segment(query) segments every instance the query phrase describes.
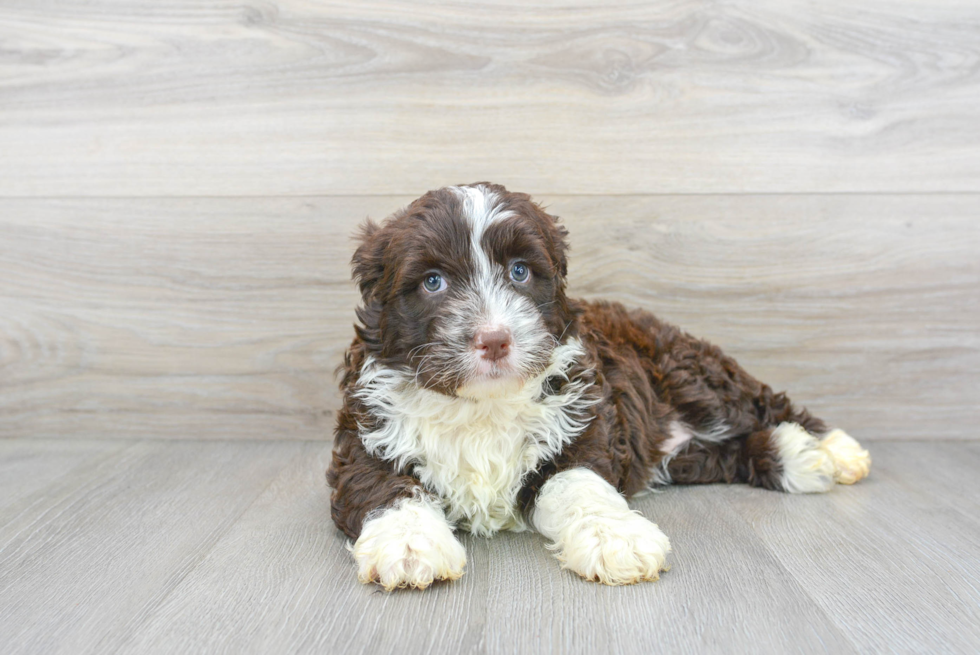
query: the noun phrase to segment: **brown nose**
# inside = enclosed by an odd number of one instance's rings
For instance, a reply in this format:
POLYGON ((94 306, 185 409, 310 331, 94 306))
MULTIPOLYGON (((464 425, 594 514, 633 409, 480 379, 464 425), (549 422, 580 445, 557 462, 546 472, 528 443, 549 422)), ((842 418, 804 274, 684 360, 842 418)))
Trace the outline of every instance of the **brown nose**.
POLYGON ((475 347, 480 353, 483 358, 492 361, 500 360, 508 355, 511 343, 511 334, 509 330, 505 329, 496 329, 492 330, 482 330, 477 333, 474 340, 475 347))

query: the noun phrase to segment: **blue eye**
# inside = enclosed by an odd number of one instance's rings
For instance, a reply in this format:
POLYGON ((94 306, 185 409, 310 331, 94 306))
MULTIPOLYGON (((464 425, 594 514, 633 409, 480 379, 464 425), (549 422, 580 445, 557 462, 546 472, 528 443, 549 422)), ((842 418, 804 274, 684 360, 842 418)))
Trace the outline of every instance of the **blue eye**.
POLYGON ((431 272, 425 275, 422 284, 424 290, 430 293, 436 293, 445 290, 447 287, 446 281, 439 273, 431 272))
POLYGON ((518 283, 526 283, 530 277, 530 270, 524 262, 515 262, 511 267, 510 272, 510 276, 512 280, 518 283))

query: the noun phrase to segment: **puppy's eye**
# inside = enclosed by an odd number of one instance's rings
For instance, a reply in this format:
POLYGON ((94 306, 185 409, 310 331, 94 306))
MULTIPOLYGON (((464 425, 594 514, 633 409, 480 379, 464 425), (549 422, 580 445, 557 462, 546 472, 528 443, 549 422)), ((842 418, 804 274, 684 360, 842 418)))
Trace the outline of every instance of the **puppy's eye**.
POLYGON ((448 286, 441 274, 434 272, 428 272, 423 279, 422 286, 425 291, 429 293, 437 293, 445 290, 448 286))
POLYGON ((530 268, 523 262, 515 262, 511 267, 510 272, 510 276, 512 280, 518 283, 526 283, 530 277, 530 268))

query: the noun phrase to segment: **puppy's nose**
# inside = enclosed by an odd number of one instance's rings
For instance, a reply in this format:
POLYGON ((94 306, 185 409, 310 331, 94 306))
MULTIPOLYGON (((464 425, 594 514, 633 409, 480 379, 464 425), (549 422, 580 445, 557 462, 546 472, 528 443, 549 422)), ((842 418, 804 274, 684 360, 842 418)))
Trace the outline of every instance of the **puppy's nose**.
POLYGON ((475 346, 483 358, 492 361, 500 360, 508 355, 511 343, 511 332, 505 328, 500 329, 482 330, 477 333, 474 339, 475 346))

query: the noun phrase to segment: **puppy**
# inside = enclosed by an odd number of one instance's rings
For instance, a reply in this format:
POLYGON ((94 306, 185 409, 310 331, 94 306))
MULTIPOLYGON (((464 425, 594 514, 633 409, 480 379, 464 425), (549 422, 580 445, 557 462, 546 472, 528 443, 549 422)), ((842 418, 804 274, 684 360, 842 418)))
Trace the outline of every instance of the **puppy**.
POLYGON ((453 529, 489 536, 501 530, 536 530, 548 539, 560 563, 586 579, 614 585, 656 580, 665 568, 670 541, 656 525, 629 508, 625 499, 655 484, 737 482, 793 493, 823 492, 865 478, 871 465, 868 452, 842 430, 832 429, 747 373, 721 350, 639 310, 629 310, 617 303, 576 301, 565 296, 567 231, 526 195, 485 183, 430 191, 379 225, 366 223, 351 264, 363 297, 353 342, 346 356, 332 462, 328 470, 333 520, 350 539, 360 582, 422 589, 436 581, 461 577, 467 556, 453 529))

